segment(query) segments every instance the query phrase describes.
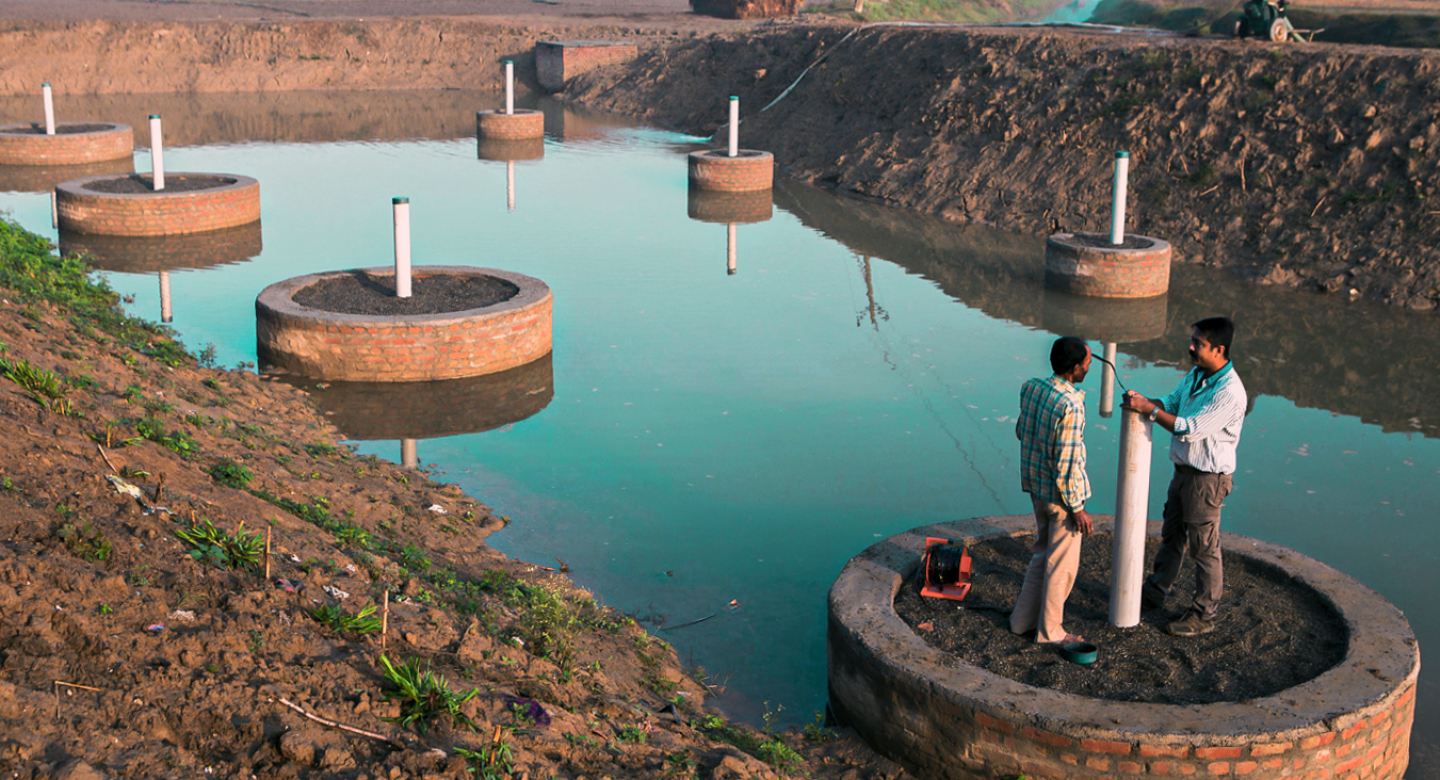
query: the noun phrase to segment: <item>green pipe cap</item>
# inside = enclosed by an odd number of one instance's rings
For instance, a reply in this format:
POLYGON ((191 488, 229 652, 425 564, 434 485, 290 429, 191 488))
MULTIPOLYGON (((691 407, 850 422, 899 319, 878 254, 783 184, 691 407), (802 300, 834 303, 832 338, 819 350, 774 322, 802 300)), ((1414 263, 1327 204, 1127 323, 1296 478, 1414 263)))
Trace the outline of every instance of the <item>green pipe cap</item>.
POLYGON ((400 204, 409 204, 409 197, 395 197, 392 199, 392 203, 397 205, 400 204))

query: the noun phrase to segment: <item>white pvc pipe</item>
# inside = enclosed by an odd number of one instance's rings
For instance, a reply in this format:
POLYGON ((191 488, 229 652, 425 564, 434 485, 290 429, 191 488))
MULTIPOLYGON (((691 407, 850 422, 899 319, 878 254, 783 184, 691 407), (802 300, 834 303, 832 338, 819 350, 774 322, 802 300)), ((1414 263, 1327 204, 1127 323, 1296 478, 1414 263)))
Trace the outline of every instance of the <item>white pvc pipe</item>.
POLYGON ((729 100, 729 121, 728 144, 728 156, 733 158, 738 156, 739 149, 738 134, 738 126, 740 121, 739 100, 738 96, 731 96, 729 100))
POLYGON ((1111 244, 1120 245, 1124 243, 1125 235, 1125 225, 1128 191, 1129 152, 1125 151, 1117 151, 1115 156, 1114 189, 1112 208, 1112 219, 1111 244))
POLYGON ((737 224, 732 222, 727 224, 727 275, 733 275, 737 273, 737 224))
POLYGON ((417 440, 413 439, 401 439, 401 464, 403 468, 414 469, 418 468, 418 455, 417 440))
POLYGON ((163 145, 160 115, 150 115, 149 119, 151 138, 153 189, 158 192, 164 189, 163 145))
POLYGON ((1115 343, 1105 342, 1103 346, 1103 355, 1106 361, 1102 364, 1101 393, 1099 404, 1099 413, 1102 418, 1109 418, 1113 416, 1114 410, 1114 400, 1115 370, 1111 367, 1116 359, 1117 348, 1115 343))
POLYGON ((514 111, 514 78, 513 61, 507 59, 504 64, 505 66, 505 88, 506 92, 505 105, 505 115, 513 115, 514 111))
POLYGON ((392 199, 394 219, 394 245, 396 285, 396 297, 407 298, 412 296, 410 223, 409 214, 409 197, 396 197, 392 199))
POLYGON ((163 323, 172 323, 173 317, 170 278, 167 270, 163 270, 159 272, 159 279, 161 306, 161 319, 163 323))
POLYGON ((1144 569, 1144 555, 1151 460, 1153 423, 1138 412, 1123 407, 1121 413, 1120 452, 1118 473, 1109 616, 1109 624, 1121 629, 1139 625, 1144 569))
POLYGON ((52 217, 52 228, 58 229, 58 194, 56 190, 52 189, 50 193, 50 197, 52 217))
POLYGON ((515 212, 515 165, 513 161, 507 161, 507 207, 510 212, 515 212))
POLYGON ((55 125, 54 109, 52 89, 50 83, 42 83, 42 92, 44 108, 45 129, 46 135, 56 135, 55 125))

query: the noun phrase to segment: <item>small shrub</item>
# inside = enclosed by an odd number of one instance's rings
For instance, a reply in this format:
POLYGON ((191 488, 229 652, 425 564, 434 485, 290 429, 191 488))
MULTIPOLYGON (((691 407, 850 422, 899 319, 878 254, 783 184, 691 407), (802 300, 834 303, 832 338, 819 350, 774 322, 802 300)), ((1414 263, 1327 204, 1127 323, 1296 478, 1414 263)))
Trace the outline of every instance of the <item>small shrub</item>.
POLYGON ((423 735, 430 722, 438 718, 448 719, 453 725, 462 725, 472 730, 477 730, 476 724, 461 711, 461 706, 479 693, 478 689, 473 689, 467 694, 462 695, 451 690, 445 678, 432 672, 427 662, 423 667, 419 658, 413 658, 397 667, 383 653, 379 659, 383 669, 383 675, 393 688, 382 693, 384 701, 399 701, 400 715, 383 720, 397 722, 407 728, 414 726, 417 732, 423 735))
POLYGON ((208 474, 217 482, 238 489, 245 489, 253 478, 253 474, 244 466, 237 462, 229 459, 222 459, 208 470, 208 474))
POLYGON ((49 371, 38 367, 22 359, 18 360, 0 358, 0 374, 22 388, 35 401, 53 412, 67 416, 74 416, 74 409, 66 397, 71 389, 59 376, 49 371))
POLYGON ((244 531, 243 521, 235 533, 228 533, 217 527, 209 519, 203 518, 189 528, 177 531, 176 536, 192 546, 190 556, 200 562, 227 568, 258 571, 262 568, 264 548, 263 536, 259 532, 252 533, 244 531))
POLYGON ((361 635, 378 632, 382 627, 382 618, 375 616, 377 608, 371 604, 363 608, 356 615, 350 616, 338 605, 323 605, 312 610, 309 615, 320 624, 339 634, 361 635))
POLYGON ((70 551, 84 560, 95 562, 105 562, 111 557, 112 545, 94 525, 87 522, 82 526, 72 523, 67 523, 58 531, 58 535, 70 551))

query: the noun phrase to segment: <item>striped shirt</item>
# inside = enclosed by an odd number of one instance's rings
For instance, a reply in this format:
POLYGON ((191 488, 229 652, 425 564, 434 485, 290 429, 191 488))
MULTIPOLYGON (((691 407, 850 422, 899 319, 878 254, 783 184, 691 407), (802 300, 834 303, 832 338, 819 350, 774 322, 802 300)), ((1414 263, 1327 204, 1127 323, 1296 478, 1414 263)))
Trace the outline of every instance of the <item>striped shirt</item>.
POLYGON ((1063 506, 1072 511, 1083 509, 1091 493, 1086 467, 1084 392, 1065 380, 1053 375, 1047 378, 1032 378, 1022 385, 1016 431, 1021 446, 1021 489, 1038 499, 1063 506))
POLYGON ((1207 379, 1203 370, 1197 367, 1191 370, 1172 393, 1161 399, 1164 410, 1176 416, 1169 458, 1176 464, 1189 466, 1203 472, 1233 474, 1236 469, 1236 452, 1247 405, 1246 391, 1232 363, 1229 371, 1223 369, 1207 379), (1218 382, 1211 393, 1209 384, 1218 382))

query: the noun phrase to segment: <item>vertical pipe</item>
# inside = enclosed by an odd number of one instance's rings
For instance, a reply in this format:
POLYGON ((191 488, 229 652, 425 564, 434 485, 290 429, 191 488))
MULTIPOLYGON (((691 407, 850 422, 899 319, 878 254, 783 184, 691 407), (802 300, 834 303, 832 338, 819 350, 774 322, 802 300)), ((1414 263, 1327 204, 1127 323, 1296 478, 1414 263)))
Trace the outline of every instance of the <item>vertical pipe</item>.
POLYGON ((738 142, 738 126, 740 121, 739 100, 738 96, 730 96, 729 102, 728 156, 733 158, 738 156, 739 147, 738 142))
POLYGON ((414 469, 418 468, 418 455, 417 440, 413 439, 401 439, 401 464, 403 468, 414 469))
POLYGON ((727 275, 733 275, 737 273, 737 224, 732 222, 727 224, 727 275))
POLYGON ((1138 412, 1122 407, 1119 460, 1109 617, 1110 626, 1128 628, 1139 624, 1144 567, 1144 554, 1151 459, 1153 423, 1138 412))
POLYGON ((160 115, 150 115, 149 119, 151 139, 153 190, 160 191, 164 189, 163 145, 160 115))
POLYGON ((1128 191, 1129 152, 1125 151, 1117 151, 1115 155, 1114 190, 1112 208, 1112 221, 1111 242, 1115 245, 1120 245, 1124 243, 1125 235, 1125 225, 1128 191))
POLYGON ((170 323, 173 319, 172 301, 170 279, 168 271, 163 270, 159 272, 159 280, 161 307, 161 321, 164 323, 170 323))
POLYGON ((50 197, 52 218, 52 228, 58 229, 58 194, 56 190, 52 189, 50 193, 50 197))
POLYGON ((55 124, 53 98, 52 89, 50 83, 42 83, 42 93, 44 108, 45 131, 47 135, 56 135, 55 124))
POLYGON ((1114 413, 1114 400, 1115 370, 1111 367, 1114 363, 1117 351, 1116 344, 1111 342, 1104 342, 1103 347, 1105 361, 1102 365, 1101 392, 1099 407, 1099 413, 1102 418, 1111 418, 1114 413))
POLYGON ((505 60, 505 115, 513 115, 514 111, 514 78, 513 61, 509 60, 505 60))
POLYGON ((515 212, 515 166, 514 161, 507 161, 507 207, 510 212, 515 212))
POLYGON ((396 197, 392 199, 394 219, 394 245, 396 284, 396 296, 402 298, 411 297, 411 250, 409 208, 409 197, 396 197))

